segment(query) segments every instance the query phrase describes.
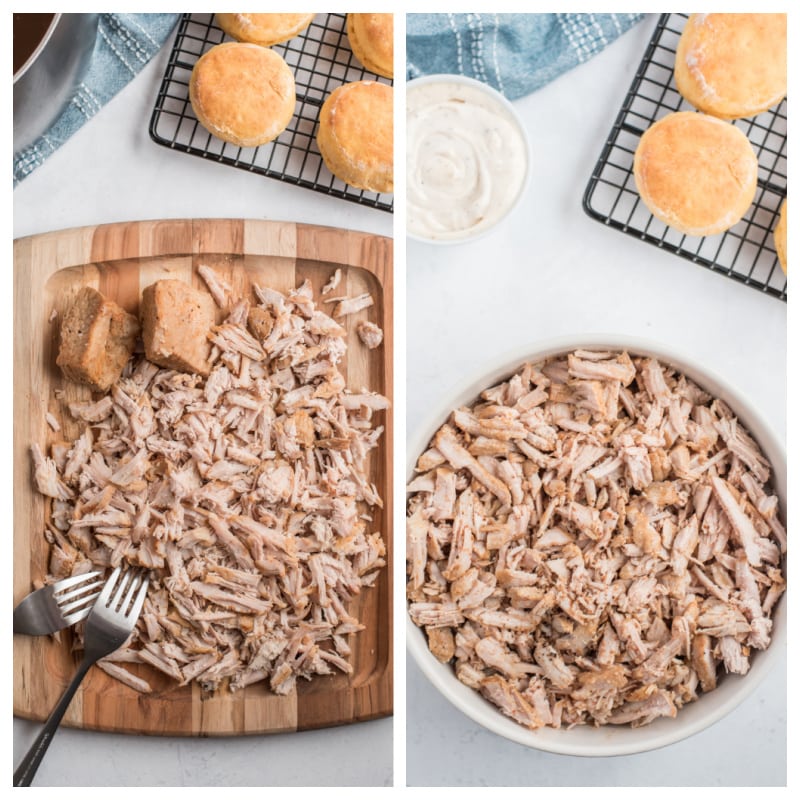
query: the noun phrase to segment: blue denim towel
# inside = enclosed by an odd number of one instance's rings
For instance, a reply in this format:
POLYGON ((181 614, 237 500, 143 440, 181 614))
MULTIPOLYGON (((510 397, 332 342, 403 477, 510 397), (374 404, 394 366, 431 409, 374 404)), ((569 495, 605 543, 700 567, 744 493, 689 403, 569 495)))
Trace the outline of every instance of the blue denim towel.
POLYGON ((643 14, 409 14, 406 19, 407 41, 407 75, 409 79, 428 74, 460 74, 485 82, 512 100, 531 93, 573 67, 590 59, 642 18, 643 14))
POLYGON ((113 97, 137 75, 163 45, 178 19, 179 14, 101 14, 94 51, 87 75, 70 103, 62 114, 39 139, 14 157, 14 187, 30 174, 90 119, 113 97))

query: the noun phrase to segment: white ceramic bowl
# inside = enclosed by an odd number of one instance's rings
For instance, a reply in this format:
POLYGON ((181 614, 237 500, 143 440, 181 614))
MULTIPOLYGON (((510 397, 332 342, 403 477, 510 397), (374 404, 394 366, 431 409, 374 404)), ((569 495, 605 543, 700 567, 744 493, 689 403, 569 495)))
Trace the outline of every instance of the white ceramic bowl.
MULTIPOLYGON (((719 720, 740 704, 770 672, 775 664, 785 656, 787 627, 785 593, 774 609, 772 642, 766 650, 752 652, 750 670, 746 676, 726 675, 720 679, 717 688, 680 709, 675 718, 660 718, 648 725, 634 729, 628 726, 577 726, 569 730, 548 728, 532 731, 511 720, 477 692, 458 681, 450 664, 439 663, 430 652, 423 632, 407 617, 407 646, 424 674, 449 701, 477 723, 508 739, 533 748, 554 753, 583 756, 625 755, 650 750, 677 742, 701 731, 719 720)), ((780 512, 785 522, 787 489, 785 449, 756 410, 742 393, 689 355, 650 341, 613 335, 583 335, 578 338, 558 338, 509 353, 465 382, 434 411, 409 442, 407 472, 408 481, 413 476, 416 459, 427 447, 433 435, 454 408, 474 401, 481 391, 498 383, 511 375, 527 360, 534 362, 579 348, 626 350, 632 355, 649 355, 673 366, 710 393, 726 402, 755 439, 773 467, 772 483, 780 501, 780 512)))
POLYGON ((531 168, 531 150, 528 134, 515 106, 499 92, 487 84, 469 77, 453 74, 436 74, 415 78, 407 83, 407 92, 417 87, 432 84, 453 84, 472 87, 483 94, 492 102, 504 109, 518 128, 525 153, 525 173, 518 192, 503 214, 490 225, 462 232, 457 235, 442 237, 429 237, 407 229, 407 236, 413 240, 436 245, 450 245, 467 243, 483 237, 496 229, 498 225, 507 220, 526 193, 530 182, 531 168))

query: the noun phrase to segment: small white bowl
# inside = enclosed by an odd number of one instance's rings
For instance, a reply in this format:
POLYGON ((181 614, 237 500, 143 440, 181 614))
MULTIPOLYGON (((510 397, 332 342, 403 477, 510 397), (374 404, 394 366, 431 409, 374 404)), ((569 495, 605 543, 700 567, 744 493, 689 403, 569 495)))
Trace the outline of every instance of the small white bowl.
MULTIPOLYGON (((533 731, 515 722, 475 691, 460 682, 450 664, 441 664, 429 651, 423 631, 407 617, 407 646, 422 671, 438 690, 459 710, 484 727, 510 740, 542 751, 577 756, 616 756, 648 751, 688 738, 718 721, 740 704, 772 670, 786 652, 787 623, 785 593, 773 611, 772 642, 766 650, 752 652, 750 671, 744 676, 729 674, 720 679, 717 688, 678 710, 676 718, 660 718, 643 727, 615 726, 577 726, 571 729, 543 728, 533 731)), ((482 391, 509 377, 526 361, 535 362, 579 348, 625 350, 632 355, 648 355, 674 367, 707 391, 725 401, 758 443, 773 469, 772 485, 780 500, 780 511, 785 522, 787 485, 785 449, 756 410, 742 393, 688 354, 643 339, 599 334, 549 340, 511 352, 476 373, 445 399, 409 441, 407 475, 411 481, 418 456, 426 449, 435 432, 446 420, 452 410, 475 400, 482 391)))
MULTIPOLYGON (((515 106, 499 92, 487 84, 469 77, 453 74, 434 74, 413 79, 406 84, 408 94, 413 89, 421 86, 433 84, 450 85, 454 84, 471 87, 485 95, 488 100, 504 110, 518 129, 525 155, 525 172, 518 192, 503 213, 490 225, 476 227, 444 236, 427 236, 407 230, 407 235, 411 240, 438 245, 451 245, 471 242, 482 237, 495 230, 500 223, 505 221, 518 205, 526 193, 530 182, 531 168, 531 149, 528 134, 515 106)), ((406 170, 407 176, 410 170, 406 170)))

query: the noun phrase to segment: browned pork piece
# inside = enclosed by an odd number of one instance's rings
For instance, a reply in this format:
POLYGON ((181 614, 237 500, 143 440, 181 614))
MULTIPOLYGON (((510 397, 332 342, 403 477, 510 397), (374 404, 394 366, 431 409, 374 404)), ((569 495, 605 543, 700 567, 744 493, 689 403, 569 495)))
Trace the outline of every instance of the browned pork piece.
MULTIPOLYGON (((349 639, 364 627, 349 611, 354 597, 374 584, 386 559, 385 544, 372 516, 383 503, 371 479, 370 458, 383 432, 376 418, 389 401, 370 391, 349 392, 338 366, 345 353, 344 328, 315 307, 309 283, 285 295, 265 287, 254 287, 257 302, 231 297, 230 288, 207 267, 203 272, 228 317, 213 326, 213 311, 202 302, 202 315, 188 326, 207 337, 203 342, 187 341, 187 330, 162 330, 157 350, 169 349, 183 367, 196 362, 206 376, 158 366, 140 355, 131 360, 109 394, 97 402, 73 404, 69 411, 86 426, 77 441, 54 444, 49 455, 33 444, 34 479, 40 491, 52 500, 47 536, 51 544, 50 581, 94 567, 103 569, 125 562, 150 568, 152 577, 144 609, 131 641, 101 664, 106 672, 140 691, 149 691, 150 683, 127 666, 147 664, 182 685, 194 680, 210 691, 227 682, 232 691, 263 680, 278 694, 291 692, 298 678, 351 670, 349 639)), ((193 294, 161 281, 149 298, 154 326, 181 323, 165 300, 173 296, 191 302, 193 294)))
POLYGON ((684 704, 715 688, 726 672, 746 674, 752 652, 770 645, 773 607, 785 589, 783 568, 786 538, 767 460, 727 406, 675 370, 653 359, 620 353, 580 350, 536 364, 525 364, 511 378, 484 391, 474 403, 454 410, 419 458, 407 502, 407 594, 411 619, 424 630, 435 658, 452 664, 456 675, 516 721, 528 727, 617 724, 644 725, 661 716, 674 716, 684 704))
POLYGON ((66 377, 89 386, 95 391, 107 391, 120 376, 133 351, 139 331, 139 323, 135 317, 91 287, 85 285, 79 291, 66 311, 60 330, 60 345, 56 362, 66 377))
POLYGON ((145 352, 150 361, 166 368, 207 376, 210 370, 208 333, 215 321, 214 301, 209 294, 176 279, 162 279, 145 288, 143 292, 140 312, 145 352))

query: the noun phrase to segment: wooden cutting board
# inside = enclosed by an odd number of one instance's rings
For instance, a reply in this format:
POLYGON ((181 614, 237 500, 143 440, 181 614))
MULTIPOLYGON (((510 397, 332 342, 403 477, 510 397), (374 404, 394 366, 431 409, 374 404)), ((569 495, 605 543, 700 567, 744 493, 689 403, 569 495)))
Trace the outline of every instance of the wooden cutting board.
MULTIPOLYGON (((351 389, 366 387, 392 398, 392 240, 383 237, 332 228, 280 222, 203 219, 119 223, 61 231, 18 239, 14 247, 14 604, 20 601, 46 573, 49 547, 43 535, 49 505, 33 486, 29 446, 79 434, 54 392, 62 388, 67 401, 89 398, 88 390, 64 380, 55 364, 60 316, 77 289, 89 283, 133 313, 137 311, 141 288, 167 275, 203 286, 196 269, 201 262, 212 266, 237 287, 245 288, 249 280, 284 291, 310 280, 318 306, 329 312, 332 306, 321 304, 320 290, 338 267, 343 277, 335 294, 352 295, 370 291, 375 305, 346 318, 349 349, 341 369, 351 389), (383 346, 370 351, 357 340, 355 322, 368 318, 384 329, 383 346), (64 423, 62 433, 54 435, 44 418, 48 410, 64 423)), ((154 687, 153 693, 144 696, 114 680, 96 667, 89 672, 66 714, 63 724, 86 729, 171 735, 233 735, 310 729, 385 716, 392 713, 392 528, 392 409, 376 418, 376 424, 385 424, 385 433, 371 461, 371 478, 384 500, 384 508, 375 511, 374 526, 383 533, 389 557, 375 587, 363 591, 350 608, 367 629, 351 637, 353 673, 299 680, 295 693, 281 698, 271 693, 262 682, 231 694, 226 688, 207 696, 198 686, 176 687, 171 680, 144 665, 135 665, 154 687)), ((47 717, 74 673, 78 660, 71 651, 72 633, 64 631, 59 644, 50 637, 14 636, 14 714, 39 720, 47 717)))

